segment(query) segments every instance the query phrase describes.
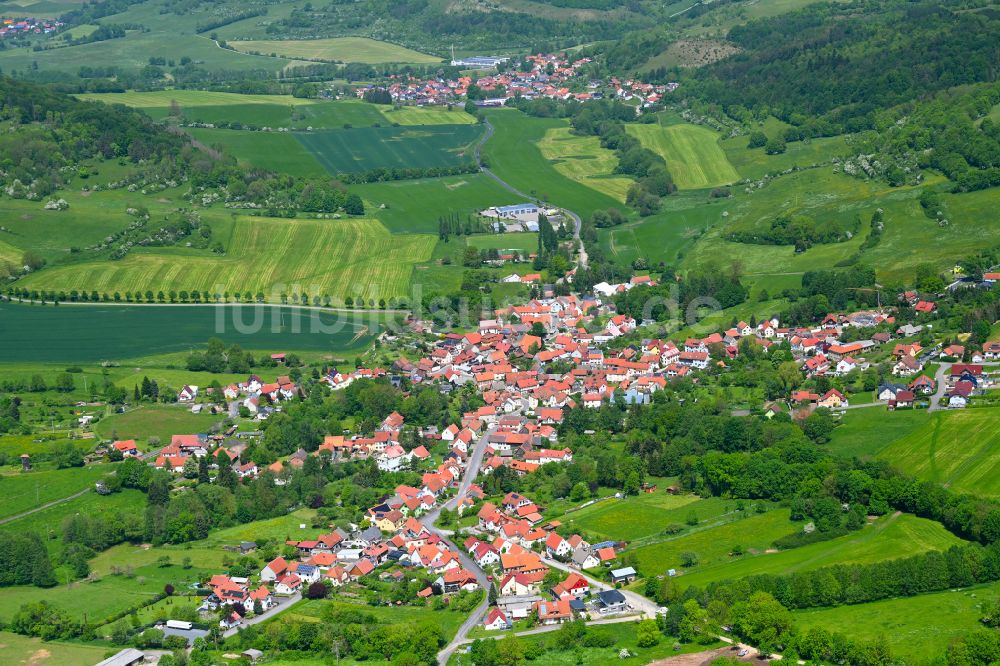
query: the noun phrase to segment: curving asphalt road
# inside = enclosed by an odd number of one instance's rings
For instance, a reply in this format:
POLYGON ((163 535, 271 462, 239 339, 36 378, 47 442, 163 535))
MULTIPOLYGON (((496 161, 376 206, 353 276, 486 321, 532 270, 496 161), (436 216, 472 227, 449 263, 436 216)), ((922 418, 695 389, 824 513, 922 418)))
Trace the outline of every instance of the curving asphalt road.
MULTIPOLYGON (((488 176, 504 188, 520 197, 529 200, 535 198, 522 192, 499 177, 487 167, 483 165, 481 157, 481 149, 493 135, 495 130, 489 120, 485 118, 486 131, 475 147, 474 156, 481 172, 488 176)), ((560 209, 574 221, 574 240, 578 250, 578 264, 580 268, 586 269, 589 259, 584 246, 580 237, 582 222, 581 218, 574 212, 566 208, 560 209)))

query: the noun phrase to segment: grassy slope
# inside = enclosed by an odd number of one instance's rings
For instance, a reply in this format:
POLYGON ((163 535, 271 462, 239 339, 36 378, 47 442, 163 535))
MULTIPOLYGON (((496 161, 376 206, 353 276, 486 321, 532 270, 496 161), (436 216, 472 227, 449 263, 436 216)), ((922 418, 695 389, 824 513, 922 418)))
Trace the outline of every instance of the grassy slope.
POLYGON ((888 460, 901 469, 920 478, 944 484, 954 491, 990 497, 1000 496, 1000 434, 995 427, 1000 410, 993 408, 984 408, 950 412, 937 412, 926 419, 920 428, 901 437, 881 451, 879 456, 888 460))
POLYGON ((327 171, 310 151, 305 148, 291 133, 260 132, 219 129, 189 128, 188 133, 204 145, 219 149, 236 157, 240 164, 262 168, 294 176, 313 177, 322 177, 327 175, 327 171))
MULTIPOLYGON (((882 518, 858 532, 828 541, 779 552, 747 555, 737 560, 718 559, 707 566, 700 566, 680 579, 685 585, 703 586, 711 582, 727 579, 737 579, 756 574, 783 574, 845 563, 868 563, 897 558, 932 550, 943 550, 963 541, 947 531, 938 523, 908 515, 896 514, 882 518)), ((748 528, 743 536, 746 539, 758 539, 757 535, 748 528)), ((708 537, 711 533, 706 533, 705 548, 709 547, 708 537)), ((697 546, 688 549, 699 553, 697 546)))
POLYGON ((739 180, 739 175, 729 162, 725 153, 718 144, 719 135, 705 127, 688 124, 673 124, 665 126, 656 124, 631 124, 626 126, 629 133, 638 138, 643 146, 657 153, 663 157, 672 176, 679 189, 700 189, 730 184, 739 180))
POLYGON ((905 410, 889 413, 882 407, 848 410, 841 419, 841 423, 834 431, 828 448, 837 455, 847 457, 873 457, 878 455, 895 441, 924 427, 929 419, 928 412, 921 410, 905 410))
POLYGON ((689 512, 701 510, 703 517, 708 514, 708 508, 695 496, 673 496, 661 491, 653 494, 642 494, 622 500, 609 499, 568 514, 560 518, 564 524, 602 538, 632 541, 659 533, 669 523, 682 521, 689 512))
POLYGON ((312 40, 267 40, 233 41, 230 46, 241 52, 254 52, 267 55, 274 54, 278 56, 293 59, 317 60, 374 64, 396 63, 417 64, 440 63, 441 58, 389 43, 361 37, 344 37, 312 40))
POLYGON ((237 291, 263 292, 269 302, 277 302, 280 292, 316 295, 329 294, 339 302, 346 297, 386 298, 406 295, 413 264, 430 258, 435 239, 428 236, 393 236, 378 221, 361 219, 323 220, 285 220, 265 218, 237 217, 225 257, 176 248, 162 248, 136 252, 117 262, 90 262, 50 268, 30 276, 21 283, 24 287, 54 290, 95 289, 100 292, 183 289, 208 290, 210 294, 237 291))
POLYGON ((634 181, 627 177, 614 175, 617 159, 612 151, 602 148, 597 136, 573 136, 568 127, 550 128, 538 143, 538 147, 544 157, 551 162, 559 173, 590 188, 614 198, 620 202, 624 202, 629 188, 634 181))
POLYGON ((112 471, 112 465, 96 465, 80 468, 23 472, 17 471, 0 474, 0 519, 29 510, 46 503, 64 498, 83 490, 93 488, 94 483, 112 471))
POLYGON ((585 218, 591 215, 595 210, 621 206, 615 199, 567 178, 558 172, 549 160, 544 157, 537 145, 549 129, 566 127, 565 120, 532 118, 514 110, 491 110, 486 114, 497 131, 484 148, 484 155, 491 169, 501 178, 527 195, 545 199, 558 206, 565 206, 585 218))
POLYGON ((803 630, 820 626, 831 632, 847 633, 855 640, 863 641, 883 637, 888 641, 894 657, 903 659, 910 663, 924 663, 930 655, 941 655, 953 639, 982 629, 980 622, 982 603, 996 599, 1000 592, 1000 583, 906 598, 892 599, 873 603, 824 609, 798 611, 794 613, 796 625, 803 630))

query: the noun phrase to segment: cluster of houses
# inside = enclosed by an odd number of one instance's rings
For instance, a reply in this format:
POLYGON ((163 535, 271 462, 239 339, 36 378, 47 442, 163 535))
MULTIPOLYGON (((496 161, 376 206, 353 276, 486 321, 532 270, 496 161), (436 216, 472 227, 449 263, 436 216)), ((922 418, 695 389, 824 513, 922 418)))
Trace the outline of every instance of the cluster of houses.
POLYGON ((65 24, 59 20, 51 19, 23 18, 4 18, 0 24, 0 39, 7 38, 16 37, 29 34, 52 34, 59 31, 65 24))
MULTIPOLYGON (((594 591, 588 578, 572 571, 554 585, 547 587, 545 582, 550 569, 545 559, 566 563, 580 571, 613 565, 620 543, 590 544, 577 534, 564 538, 556 532, 560 522, 551 521, 541 526, 541 509, 528 498, 512 491, 504 497, 499 506, 486 502, 477 515, 479 536, 469 536, 462 545, 481 569, 492 572, 497 592, 497 605, 484 617, 483 626, 489 630, 509 629, 515 621, 527 618, 533 612, 541 625, 558 624, 580 616, 616 614, 631 611, 623 595, 615 590, 594 591), (600 592, 593 600, 589 599, 592 592, 600 592)), ((618 582, 629 582, 637 575, 632 568, 617 570, 618 582)))
MULTIPOLYGON (((390 77, 388 85, 376 85, 360 88, 355 92, 360 99, 371 88, 385 88, 395 103, 425 106, 451 104, 465 100, 472 85, 479 91, 474 102, 481 107, 501 106, 514 96, 526 99, 547 99, 589 101, 612 96, 626 101, 637 100, 643 108, 660 103, 666 94, 677 89, 679 84, 652 85, 635 79, 620 79, 613 77, 605 81, 585 79, 580 69, 592 62, 591 58, 585 57, 570 60, 555 54, 530 55, 526 60, 531 66, 526 71, 512 70, 476 77, 465 75, 452 79, 441 77, 423 79, 403 74, 390 77)), ((505 59, 488 59, 479 65, 491 69, 505 59)))

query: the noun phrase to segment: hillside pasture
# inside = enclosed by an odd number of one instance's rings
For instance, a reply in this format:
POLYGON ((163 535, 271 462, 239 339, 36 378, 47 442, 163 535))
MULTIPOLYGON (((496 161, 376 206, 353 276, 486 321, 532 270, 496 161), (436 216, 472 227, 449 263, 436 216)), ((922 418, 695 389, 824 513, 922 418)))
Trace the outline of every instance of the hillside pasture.
POLYGON ((543 155, 538 145, 549 130, 567 128, 567 121, 560 119, 547 119, 530 117, 518 111, 507 109, 493 109, 485 112, 487 117, 495 128, 495 134, 485 145, 483 151, 485 160, 492 171, 505 181, 528 196, 540 198, 555 205, 569 208, 585 219, 596 210, 612 208, 624 208, 617 199, 566 177, 543 155))
POLYGON ((601 147, 599 138, 595 136, 578 136, 571 134, 568 127, 550 128, 538 143, 538 147, 544 157, 550 161, 558 172, 573 180, 624 203, 628 189, 635 182, 627 177, 613 174, 617 164, 617 159, 612 151, 601 147))
POLYGON ((387 42, 361 37, 339 37, 334 38, 307 40, 238 40, 229 42, 230 46, 241 52, 277 56, 290 59, 313 60, 332 62, 378 64, 394 63, 417 64, 429 64, 442 62, 442 58, 417 51, 387 42))
POLYGON ((896 467, 918 478, 942 484, 956 492, 986 497, 1000 497, 1000 434, 995 427, 1000 413, 1000 408, 982 408, 965 410, 937 412, 929 416, 920 428, 899 438, 883 449, 878 456, 888 461, 896 467))
POLYGON ((57 308, 0 302, 0 335, 6 343, 0 346, 0 362, 63 363, 100 362, 111 359, 132 359, 157 354, 188 352, 213 337, 219 337, 229 344, 237 343, 248 350, 314 352, 339 356, 365 348, 380 331, 384 318, 374 314, 324 313, 313 310, 297 310, 275 306, 221 308, 208 306, 76 306, 65 304, 57 308), (236 320, 247 322, 248 326, 237 328, 236 320))
POLYGON ((645 493, 623 499, 610 498, 560 517, 563 524, 596 536, 607 539, 631 541, 638 538, 648 537, 661 532, 669 523, 681 523, 688 512, 702 510, 702 519, 708 514, 708 508, 702 505, 698 497, 691 495, 670 495, 661 491, 656 493, 645 493))
POLYGON ((747 148, 748 136, 742 135, 721 140, 720 144, 731 164, 743 178, 757 179, 769 174, 775 174, 791 168, 802 168, 818 165, 828 164, 835 158, 849 153, 850 149, 844 136, 818 138, 787 143, 785 152, 777 155, 767 155, 763 148, 747 148))
POLYGON ((28 472, 6 472, 0 475, 0 518, 6 518, 35 508, 52 501, 63 499, 81 491, 94 488, 94 483, 113 471, 113 465, 91 465, 81 468, 71 468, 56 470, 35 470, 28 472))
POLYGON ((293 137, 331 174, 358 172, 381 168, 424 168, 458 166, 472 158, 466 153, 482 134, 482 128, 474 125, 428 125, 419 127, 404 127, 358 128, 295 133, 293 137))
MULTIPOLYGON (((883 406, 861 409, 854 409, 846 411, 832 434, 830 442, 825 446, 834 454, 845 457, 874 458, 899 439, 906 437, 928 425, 932 415, 925 410, 901 410, 888 413, 883 406)), ((855 403, 855 396, 850 396, 851 402, 855 403)))
POLYGON ((663 157, 678 189, 700 189, 730 184, 740 180, 740 176, 730 163, 718 142, 719 135, 705 127, 685 123, 664 126, 656 124, 626 124, 627 131, 638 139, 643 146, 663 157))
MULTIPOLYGON (((677 535, 660 537, 660 541, 630 549, 637 559, 637 570, 644 576, 664 575, 669 568, 682 569, 682 553, 692 552, 697 555, 699 564, 692 570, 697 571, 706 566, 718 566, 722 569, 735 558, 730 554, 736 545, 748 550, 763 551, 771 546, 774 540, 793 532, 796 528, 789 520, 789 509, 774 509, 761 514, 749 512, 731 512, 714 516, 705 521, 700 515, 698 525, 677 535)), ((691 510, 697 511, 697 506, 692 506, 686 511, 682 509, 682 516, 691 510)), ((684 576, 685 583, 691 574, 686 572, 684 576)))
MULTIPOLYGON (((710 583, 727 579, 738 579, 753 575, 766 574, 778 575, 821 568, 838 564, 871 563, 913 555, 933 550, 943 550, 964 542, 946 530, 938 523, 906 514, 895 514, 881 518, 859 531, 827 541, 781 551, 749 553, 739 558, 731 558, 727 561, 718 559, 689 571, 680 579, 685 586, 691 585, 704 586, 710 583)), ((802 524, 789 524, 785 526, 785 534, 795 531, 802 524)), ((694 546, 688 549, 699 553, 699 547, 710 548, 709 543, 702 546, 694 546)), ((747 538, 755 538, 748 531, 747 538)))
POLYGON ((352 186, 351 191, 359 194, 366 203, 367 208, 393 233, 437 233, 439 220, 443 217, 458 215, 463 221, 470 215, 475 216, 481 211, 492 206, 520 203, 521 199, 484 174, 475 173, 439 178, 391 181, 352 186))
POLYGON ((281 293, 320 296, 328 294, 341 304, 347 296, 380 299, 407 295, 413 264, 429 259, 437 238, 425 235, 393 236, 379 221, 368 219, 308 220, 238 217, 225 256, 221 257, 174 248, 135 252, 116 262, 94 261, 55 267, 31 275, 21 284, 29 288, 55 291, 81 289, 103 292, 191 290, 206 290, 211 294, 240 292, 263 293, 267 302, 278 302, 281 293))
POLYGON ((985 585, 863 604, 797 611, 793 613, 796 625, 802 632, 817 626, 831 632, 842 632, 849 626, 852 639, 863 642, 881 638, 886 640, 892 651, 893 657, 912 664, 924 663, 928 656, 944 654, 949 644, 955 639, 982 629, 981 621, 983 604, 1000 596, 1000 583, 985 585))

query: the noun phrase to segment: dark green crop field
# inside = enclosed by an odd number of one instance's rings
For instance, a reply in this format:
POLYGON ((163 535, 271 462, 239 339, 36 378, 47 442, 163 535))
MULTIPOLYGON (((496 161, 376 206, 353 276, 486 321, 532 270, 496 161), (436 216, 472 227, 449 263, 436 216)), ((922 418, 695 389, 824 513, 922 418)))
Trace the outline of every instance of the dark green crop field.
POLYGON ((465 124, 410 127, 372 127, 295 133, 295 137, 332 174, 365 171, 377 168, 393 168, 397 167, 420 168, 455 166, 467 161, 465 154, 469 147, 479 139, 483 131, 482 126, 465 124))
POLYGON ((141 357, 155 354, 186 351, 214 337, 252 349, 262 350, 343 352, 364 347, 380 332, 384 317, 376 315, 333 313, 270 306, 224 307, 200 306, 134 306, 34 305, 0 302, 0 361, 37 362, 83 362, 141 357))

